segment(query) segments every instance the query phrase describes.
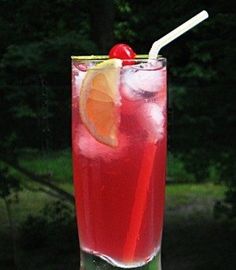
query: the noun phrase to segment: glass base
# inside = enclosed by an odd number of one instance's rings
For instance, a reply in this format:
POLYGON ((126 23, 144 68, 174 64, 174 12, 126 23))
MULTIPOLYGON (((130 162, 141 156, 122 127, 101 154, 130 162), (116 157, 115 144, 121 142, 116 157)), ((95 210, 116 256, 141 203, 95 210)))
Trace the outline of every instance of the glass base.
POLYGON ((80 270, 120 270, 124 269, 135 270, 161 270, 161 259, 160 252, 150 261, 146 264, 142 266, 133 268, 125 267, 123 268, 111 265, 110 263, 97 256, 81 251, 81 265, 80 270))

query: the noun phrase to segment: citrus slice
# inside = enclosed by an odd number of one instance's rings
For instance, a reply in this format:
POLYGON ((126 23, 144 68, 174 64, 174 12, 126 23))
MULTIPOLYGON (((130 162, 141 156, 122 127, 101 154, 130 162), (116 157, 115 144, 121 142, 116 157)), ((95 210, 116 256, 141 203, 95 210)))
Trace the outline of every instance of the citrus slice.
POLYGON ((82 121, 94 138, 100 142, 110 146, 115 147, 118 145, 117 133, 119 120, 118 109, 120 101, 119 89, 120 73, 120 69, 122 65, 122 60, 118 59, 110 59, 98 64, 88 70, 83 80, 80 91, 80 114, 82 121))

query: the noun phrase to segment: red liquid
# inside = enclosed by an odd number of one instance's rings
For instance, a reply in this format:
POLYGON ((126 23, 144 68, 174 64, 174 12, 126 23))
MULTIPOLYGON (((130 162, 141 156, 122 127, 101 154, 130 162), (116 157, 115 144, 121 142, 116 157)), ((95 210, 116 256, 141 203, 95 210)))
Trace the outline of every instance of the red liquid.
MULTIPOLYGON (((120 108, 119 146, 115 149, 95 141, 81 123, 78 107, 78 97, 73 95, 72 129, 73 143, 73 161, 76 207, 81 247, 84 251, 104 256, 120 265, 141 265, 150 259, 160 249, 163 220, 165 176, 166 158, 166 115, 165 111, 166 91, 165 78, 156 95, 149 100, 130 101, 122 97, 122 104, 120 108), (155 106, 158 104, 164 116, 163 129, 157 141, 153 139, 148 132, 148 123, 142 113, 141 107, 145 108, 146 104, 155 106), (141 125, 146 123, 146 128, 141 125)), ((157 70, 165 77, 165 69, 157 70)), ((73 87, 74 94, 77 90, 74 82, 73 87)))

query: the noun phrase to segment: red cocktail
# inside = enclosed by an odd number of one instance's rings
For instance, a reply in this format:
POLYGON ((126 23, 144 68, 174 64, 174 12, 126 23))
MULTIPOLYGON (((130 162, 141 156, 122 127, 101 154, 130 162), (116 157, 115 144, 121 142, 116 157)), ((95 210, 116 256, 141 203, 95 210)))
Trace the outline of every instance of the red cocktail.
POLYGON ((146 264, 156 256, 160 250, 163 221, 166 157, 166 62, 164 58, 159 58, 151 61, 134 59, 130 64, 117 59, 94 61, 79 59, 75 57, 72 62, 72 121, 73 165, 76 205, 81 251, 101 258, 112 265, 125 268, 138 267, 146 264))

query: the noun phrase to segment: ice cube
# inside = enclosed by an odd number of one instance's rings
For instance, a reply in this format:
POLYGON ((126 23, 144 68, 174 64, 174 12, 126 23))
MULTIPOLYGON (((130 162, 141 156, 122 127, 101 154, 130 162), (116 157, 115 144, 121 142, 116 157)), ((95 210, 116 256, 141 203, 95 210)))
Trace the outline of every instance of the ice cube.
POLYGON ((73 142, 74 151, 88 158, 94 159, 95 158, 101 158, 108 162, 111 160, 117 159, 121 158, 121 157, 126 151, 128 144, 126 136, 122 134, 119 134, 119 144, 117 148, 113 148, 104 144, 100 143, 94 138, 93 138, 89 132, 83 125, 79 125, 77 129, 75 130, 75 134, 73 142))
POLYGON ((163 138, 164 134, 164 124, 165 120, 163 108, 158 105, 159 104, 148 102, 144 103, 140 106, 140 125, 147 131, 148 135, 148 139, 152 141, 152 142, 156 142, 163 138))
POLYGON ((146 63, 146 64, 127 66, 123 67, 121 77, 121 95, 130 100, 148 99, 154 97, 158 91, 162 89, 165 84, 165 76, 162 69, 154 68, 152 64, 146 63))

